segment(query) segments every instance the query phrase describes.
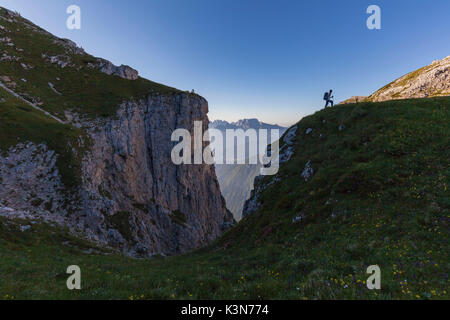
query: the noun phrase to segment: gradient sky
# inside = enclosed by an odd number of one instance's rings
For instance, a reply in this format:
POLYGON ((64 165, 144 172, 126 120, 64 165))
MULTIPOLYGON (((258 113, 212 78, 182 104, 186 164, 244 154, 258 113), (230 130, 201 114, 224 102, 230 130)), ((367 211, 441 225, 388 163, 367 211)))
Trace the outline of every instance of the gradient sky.
POLYGON ((91 54, 108 59, 117 64, 127 64, 137 69, 143 77, 184 90, 194 89, 209 101, 211 120, 219 119, 234 121, 243 118, 258 118, 263 121, 285 125, 291 124, 323 107, 322 94, 332 87, 335 91, 335 100, 340 101, 354 95, 367 95, 404 74, 450 55, 450 0, 388 0, 384 1, 370 0, 312 0, 308 1, 292 0, 140 0, 123 1, 117 0, 0 0, 0 5, 19 12, 25 17, 57 36, 71 39, 91 54), (368 30, 366 26, 366 8, 372 4, 380 5, 382 12, 382 30, 368 30), (74 3, 82 9, 82 30, 68 30, 66 26, 66 8, 74 3))

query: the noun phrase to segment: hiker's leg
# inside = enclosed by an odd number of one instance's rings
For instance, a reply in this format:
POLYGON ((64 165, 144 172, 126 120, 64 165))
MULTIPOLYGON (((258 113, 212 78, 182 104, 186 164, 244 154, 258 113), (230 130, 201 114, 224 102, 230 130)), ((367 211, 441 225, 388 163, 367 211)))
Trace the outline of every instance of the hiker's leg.
POLYGON ((328 106, 329 101, 327 99, 326 101, 325 108, 329 107, 328 106))
POLYGON ((334 101, 332 100, 330 100, 331 106, 332 108, 334 105, 334 101))

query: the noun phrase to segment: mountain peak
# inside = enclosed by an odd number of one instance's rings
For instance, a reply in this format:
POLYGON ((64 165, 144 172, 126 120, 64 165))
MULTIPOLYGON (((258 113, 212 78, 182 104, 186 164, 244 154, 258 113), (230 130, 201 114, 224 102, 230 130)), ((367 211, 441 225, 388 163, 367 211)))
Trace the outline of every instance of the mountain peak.
POLYGON ((259 120, 255 118, 251 119, 243 119, 233 123, 232 124, 242 128, 243 129, 256 128, 260 127, 262 123, 259 120))

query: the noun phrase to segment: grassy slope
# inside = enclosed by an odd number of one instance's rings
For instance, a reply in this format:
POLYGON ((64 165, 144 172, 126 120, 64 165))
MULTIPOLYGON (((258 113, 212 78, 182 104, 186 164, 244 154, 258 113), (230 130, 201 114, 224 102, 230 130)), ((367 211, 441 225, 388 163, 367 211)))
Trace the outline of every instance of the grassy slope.
MULTIPOLYGON (((95 63, 96 59, 92 56, 87 54, 75 54, 67 50, 57 38, 41 29, 41 32, 31 30, 27 25, 33 25, 27 19, 17 18, 19 22, 11 23, 5 20, 0 20, 0 24, 10 31, 1 35, 11 38, 14 47, 10 47, 4 42, 0 42, 1 52, 5 52, 10 56, 20 57, 20 61, 6 62, 0 63, 0 75, 7 75, 17 84, 16 93, 34 98, 43 103, 44 109, 64 119, 64 110, 74 110, 87 117, 114 116, 117 109, 124 100, 137 99, 153 92, 166 93, 178 93, 178 90, 141 78, 135 81, 126 80, 116 76, 109 76, 95 69, 87 68, 88 63, 95 63), (63 55, 69 57, 70 65, 63 68, 55 64, 51 64, 47 59, 43 58, 42 54, 49 56, 63 55), (35 68, 29 69, 24 69, 21 64, 30 65, 35 68), (50 88, 49 82, 53 84, 59 95, 50 88), (26 79, 27 82, 20 81, 26 79)), ((0 7, 0 15, 6 15, 5 10, 0 7)))
POLYGON ((449 196, 450 120, 449 97, 379 103, 365 103, 328 108, 300 121, 295 154, 290 162, 280 168, 281 181, 268 188, 262 195, 263 205, 259 211, 245 219, 210 247, 185 256, 155 259, 148 261, 131 259, 117 255, 89 255, 82 252, 89 245, 79 241, 75 244, 63 244, 64 233, 48 226, 33 226, 30 234, 20 232, 17 226, 8 225, 0 218, 0 297, 31 298, 136 298, 145 299, 202 298, 290 298, 357 298, 384 299, 449 298, 447 273, 450 267, 448 252, 449 196), (76 263, 82 268, 83 290, 71 293, 65 287, 65 268, 76 263), (366 266, 379 264, 382 272, 382 291, 370 291, 364 286, 366 266), (311 181, 306 182, 299 176, 309 159, 316 173, 311 181), (291 218, 302 215, 302 222, 294 225, 291 218), (314 128, 313 134, 304 134, 307 128, 314 128), (346 126, 344 130, 338 131, 339 124, 346 126))

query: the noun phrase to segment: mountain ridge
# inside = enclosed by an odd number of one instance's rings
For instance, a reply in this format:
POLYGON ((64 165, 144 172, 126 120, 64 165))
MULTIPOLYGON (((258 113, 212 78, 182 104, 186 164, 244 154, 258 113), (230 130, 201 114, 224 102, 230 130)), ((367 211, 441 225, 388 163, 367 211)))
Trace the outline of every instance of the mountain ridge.
POLYGON ((430 65, 420 68, 401 77, 395 80, 368 96, 354 96, 341 102, 340 105, 345 104, 361 102, 365 101, 378 102, 393 100, 411 99, 446 96, 450 96, 450 55, 440 60, 435 60, 430 65))
POLYGON ((448 56, 441 60, 435 60, 429 65, 414 71, 403 76, 380 89, 368 97, 366 101, 379 102, 391 100, 436 97, 450 95, 450 56, 448 56))
POLYGON ((2 255, 0 291, 21 299, 51 298, 66 299, 307 299, 448 299, 447 273, 448 265, 448 218, 449 152, 448 145, 450 110, 450 98, 437 98, 402 100, 375 103, 367 102, 325 109, 301 120, 282 139, 282 147, 287 143, 293 152, 289 160, 282 163, 277 176, 258 179, 259 207, 208 247, 192 253, 175 257, 154 257, 150 259, 131 259, 69 236, 62 229, 26 220, 0 218, 0 246, 2 255), (73 263, 74 255, 83 269, 85 290, 68 291, 65 285, 66 279, 56 276, 73 263), (365 284, 368 278, 367 266, 377 264, 382 271, 382 290, 368 290, 365 284), (23 271, 22 265, 33 267, 33 278, 23 271))

